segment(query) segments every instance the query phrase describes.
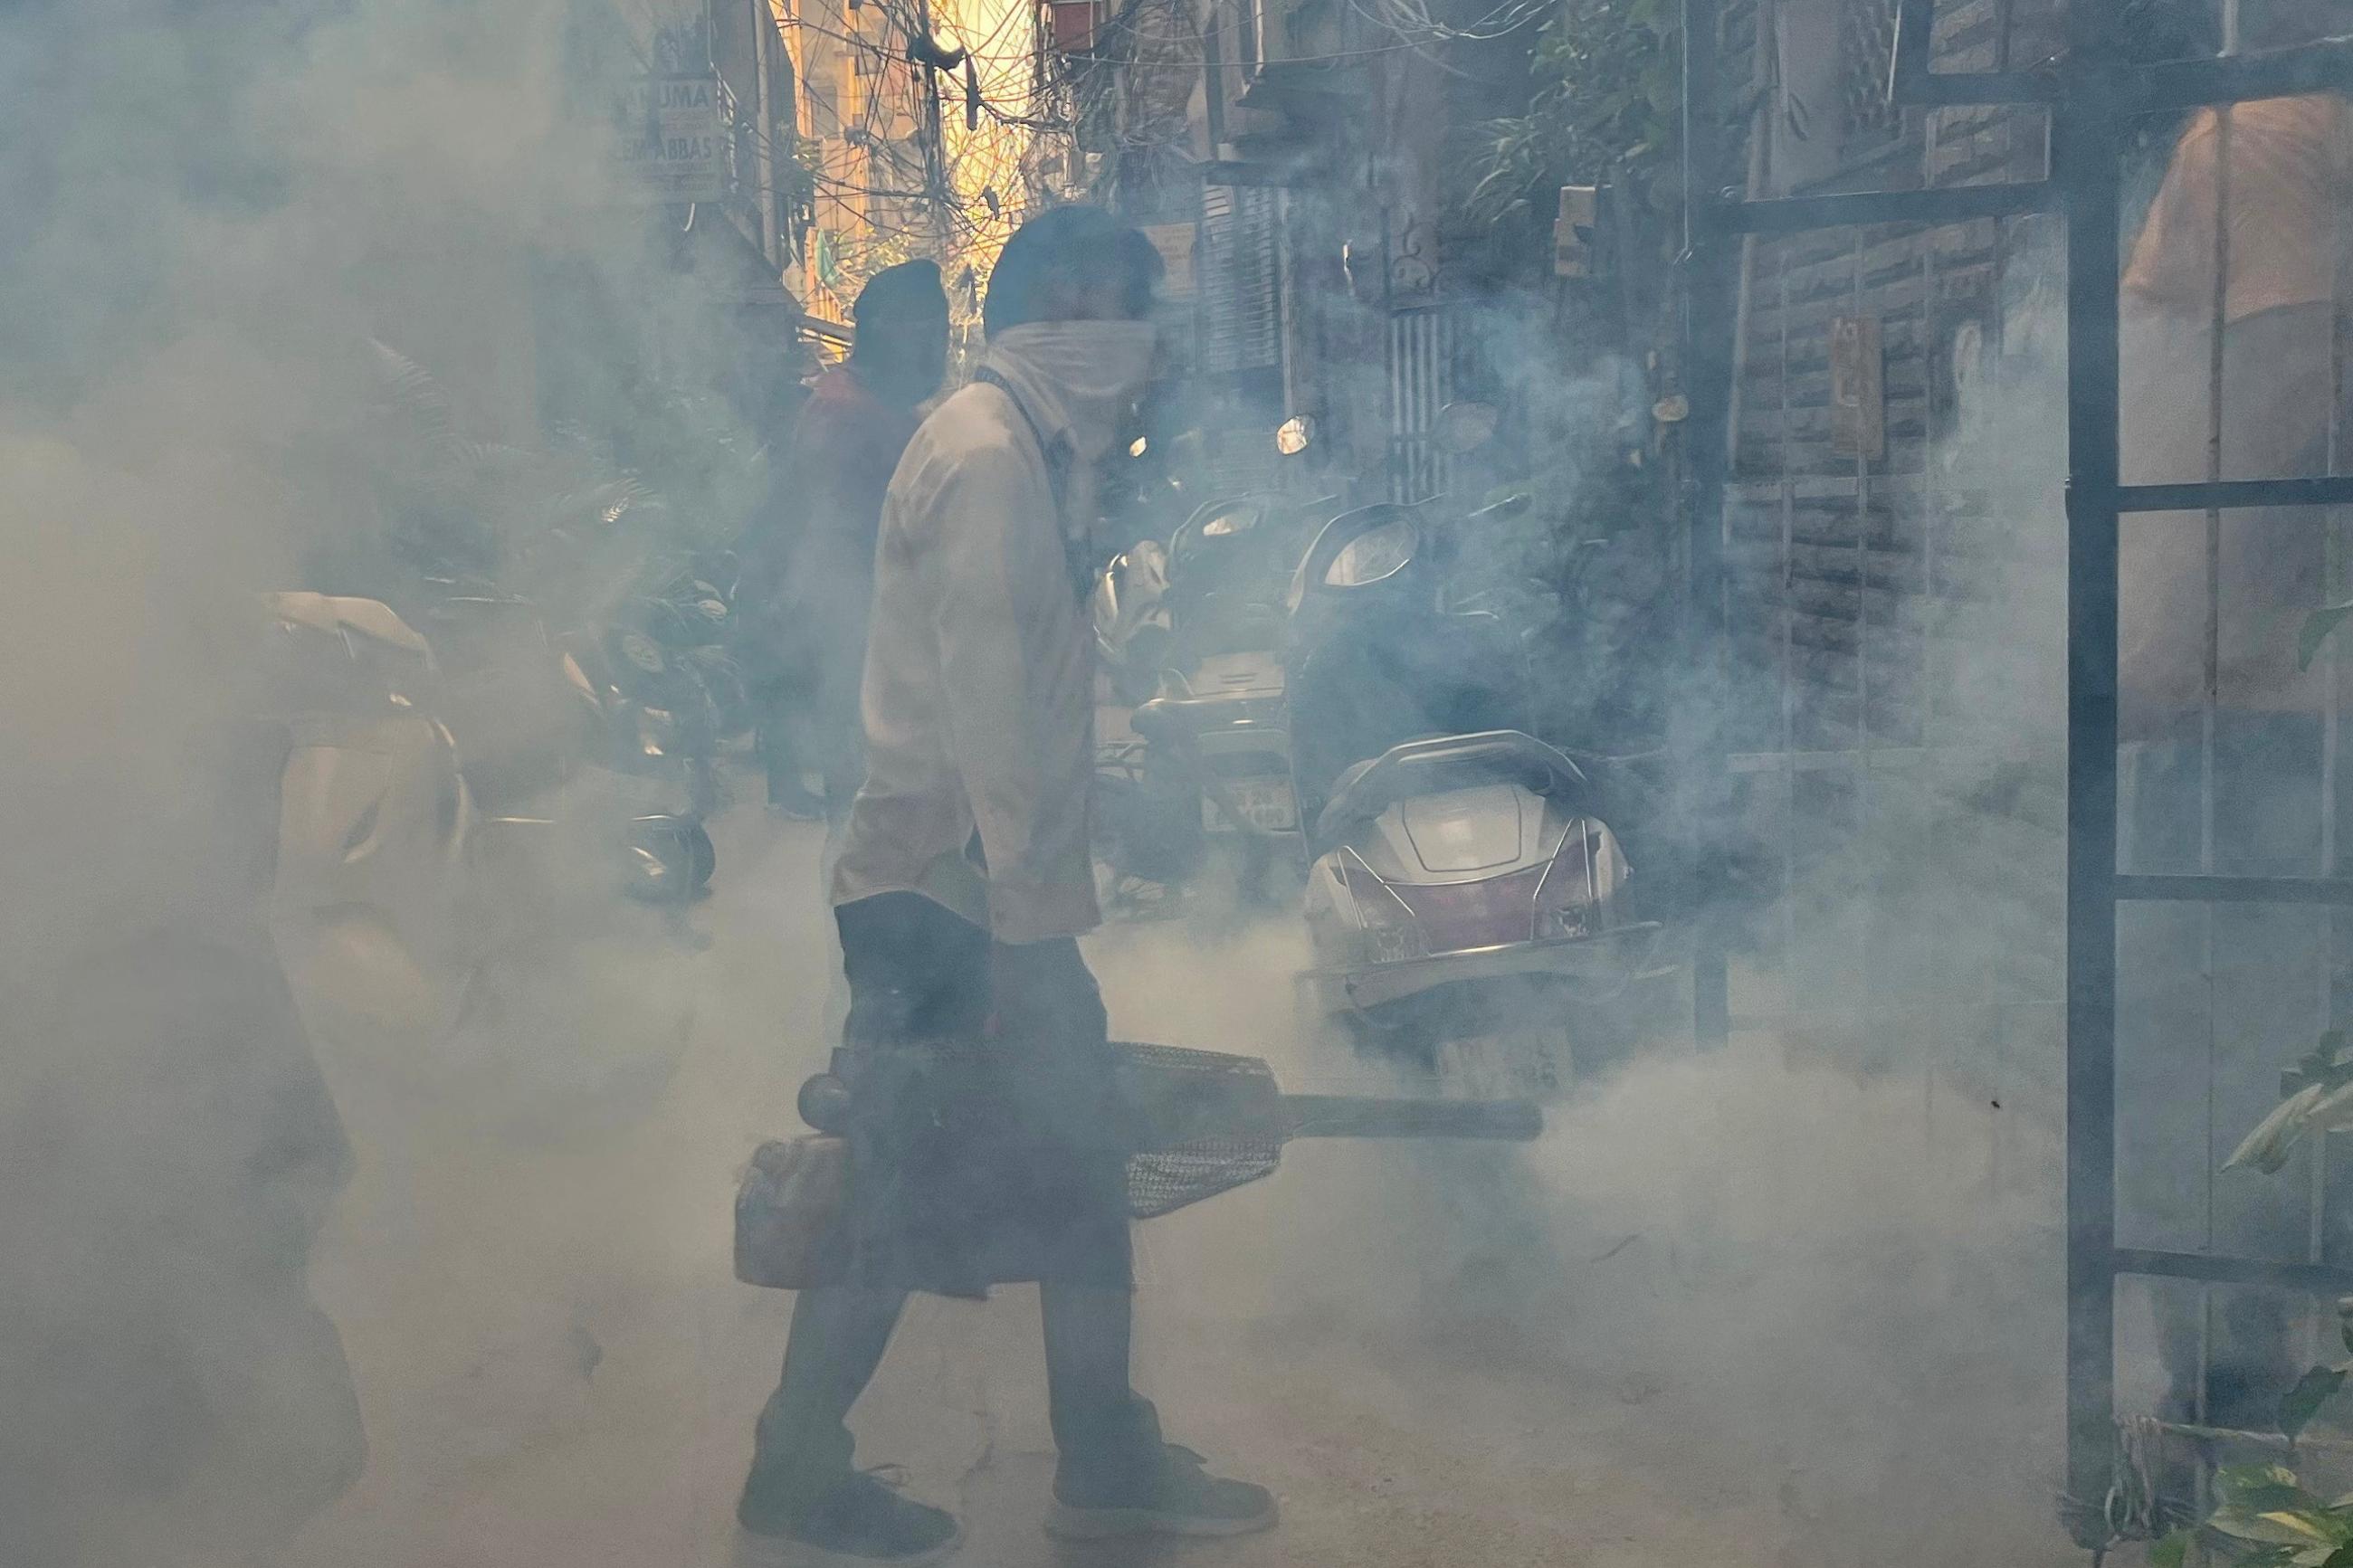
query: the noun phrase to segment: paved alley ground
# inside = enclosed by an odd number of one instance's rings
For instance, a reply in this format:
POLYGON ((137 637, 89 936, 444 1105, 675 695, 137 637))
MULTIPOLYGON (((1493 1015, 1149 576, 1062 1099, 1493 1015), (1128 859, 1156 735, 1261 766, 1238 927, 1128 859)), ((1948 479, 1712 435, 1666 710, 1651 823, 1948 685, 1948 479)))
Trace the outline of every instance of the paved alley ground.
MULTIPOLYGON (((1704 1064, 1669 1055, 1559 1112, 1546 1142, 1525 1149, 1295 1144, 1272 1179, 1143 1227, 1137 1377, 1173 1436, 1279 1492, 1281 1530, 1237 1543, 1076 1551, 1050 1545, 1039 1528, 1050 1473, 1034 1290, 1007 1289, 987 1306, 919 1299, 857 1419, 862 1463, 903 1463, 912 1491, 966 1514, 970 1568, 1181 1563, 1204 1568, 2070 1563, 2050 1500, 2060 1426, 2055 1244, 2033 1182, 1989 1191, 1968 1149, 1943 1163, 1921 1138, 1919 1094, 1745 1051, 1704 1064)), ((783 1347, 789 1298, 734 1284, 727 1258, 734 1175, 758 1139, 794 1130, 793 1092, 827 1047, 833 942, 817 889, 819 831, 740 811, 723 823, 714 894, 658 952, 617 949, 555 1041, 443 1074, 330 1060, 362 1163, 313 1267, 317 1294, 342 1328, 370 1428, 370 1465, 357 1489, 304 1531, 285 1568, 716 1568, 732 1561, 732 1497, 783 1347)), ((1113 930, 1090 942, 1119 1035, 1267 1055, 1288 1087, 1366 1086, 1359 1068, 1303 1051, 1293 1036, 1293 929, 1275 917, 1220 932, 1172 924, 1113 930)))

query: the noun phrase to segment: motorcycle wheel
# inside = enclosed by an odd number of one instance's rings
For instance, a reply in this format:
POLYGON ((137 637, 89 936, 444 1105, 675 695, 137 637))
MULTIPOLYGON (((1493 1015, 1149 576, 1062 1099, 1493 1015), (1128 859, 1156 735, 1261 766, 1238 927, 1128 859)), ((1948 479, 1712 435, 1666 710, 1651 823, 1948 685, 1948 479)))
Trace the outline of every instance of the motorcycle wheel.
POLYGON ((630 897, 654 903, 684 903, 704 891, 715 868, 715 847, 702 822, 687 817, 655 816, 632 819, 624 849, 628 871, 623 889, 630 897))

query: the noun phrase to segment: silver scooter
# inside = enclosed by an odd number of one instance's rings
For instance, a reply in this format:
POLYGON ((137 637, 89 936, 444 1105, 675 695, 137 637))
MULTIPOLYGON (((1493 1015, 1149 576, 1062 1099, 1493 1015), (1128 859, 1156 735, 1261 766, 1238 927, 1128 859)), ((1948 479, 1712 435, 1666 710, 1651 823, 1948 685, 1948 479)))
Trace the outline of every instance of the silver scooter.
POLYGON ((1107 835, 1123 856, 1119 867, 1167 885, 1187 881, 1205 858, 1229 862, 1244 896, 1265 891, 1273 868, 1303 863, 1286 729, 1282 660, 1283 587, 1322 504, 1254 492, 1207 502, 1173 531, 1166 548, 1146 541, 1113 558, 1099 578, 1092 607, 1104 670, 1098 702, 1098 787, 1107 835))
MULTIPOLYGON (((1295 778, 1311 859, 1304 906, 1313 961, 1300 978, 1303 1006, 1359 1050, 1390 1057, 1471 1092, 1549 1093, 1622 1056, 1630 1045, 1620 1001, 1674 975, 1661 961, 1662 927, 1626 909, 1634 869, 1603 815, 1599 793, 1575 760, 1524 731, 1525 680, 1515 631, 1493 614, 1444 609, 1441 527, 1419 509, 1387 503, 1345 513, 1324 527, 1293 577, 1287 664, 1295 778)), ((1454 525, 1475 528, 1497 520, 1475 511, 1454 525)))

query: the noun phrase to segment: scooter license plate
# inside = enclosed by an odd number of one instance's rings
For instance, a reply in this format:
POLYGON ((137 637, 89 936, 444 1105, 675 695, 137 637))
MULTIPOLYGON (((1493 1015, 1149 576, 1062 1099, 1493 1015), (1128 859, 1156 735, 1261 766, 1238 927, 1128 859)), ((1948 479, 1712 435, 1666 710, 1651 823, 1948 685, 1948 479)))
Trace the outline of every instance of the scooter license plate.
MULTIPOLYGON (((1229 792, 1251 826, 1261 831, 1276 832, 1295 830, 1298 825, 1296 805, 1290 784, 1283 780, 1238 783, 1229 786, 1229 792)), ((1204 831, 1214 833, 1227 833, 1240 830, 1215 799, 1205 795, 1202 802, 1204 831)))

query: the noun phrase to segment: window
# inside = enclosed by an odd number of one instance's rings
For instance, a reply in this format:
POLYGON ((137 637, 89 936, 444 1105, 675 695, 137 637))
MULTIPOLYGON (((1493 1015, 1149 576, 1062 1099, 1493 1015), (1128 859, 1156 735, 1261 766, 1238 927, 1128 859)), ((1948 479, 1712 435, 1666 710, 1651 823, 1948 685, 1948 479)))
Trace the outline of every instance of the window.
POLYGON ((1902 111, 1888 100, 1895 33, 1895 0, 1841 0, 1840 43, 1840 157, 1841 164, 1852 164, 1892 144, 1902 134, 1902 111))
POLYGON ((1894 35, 1894 0, 1786 0, 1775 12, 1772 123, 1769 129, 1772 189, 1780 195, 1824 182, 1899 143, 1904 129, 1902 111, 1886 100, 1894 35))

